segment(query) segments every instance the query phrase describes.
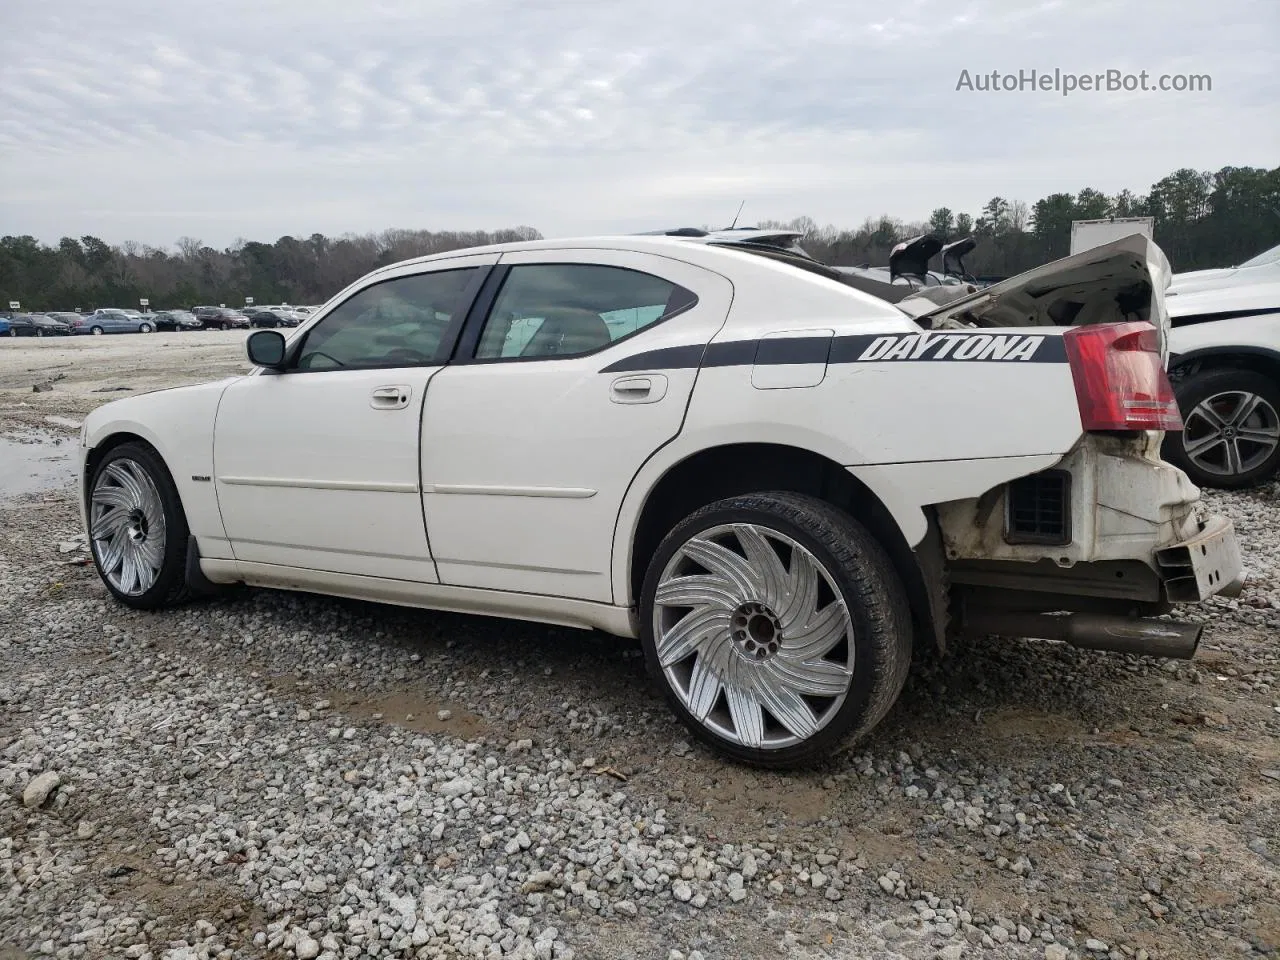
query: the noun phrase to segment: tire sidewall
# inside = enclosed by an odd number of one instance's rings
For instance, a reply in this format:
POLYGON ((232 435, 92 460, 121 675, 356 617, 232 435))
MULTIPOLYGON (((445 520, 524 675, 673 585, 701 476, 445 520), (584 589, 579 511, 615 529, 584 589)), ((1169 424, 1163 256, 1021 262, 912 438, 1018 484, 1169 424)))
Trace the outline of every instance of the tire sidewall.
POLYGON ((95 541, 89 534, 90 550, 104 586, 122 604, 141 609, 153 609, 166 604, 173 595, 185 585, 185 562, 189 530, 176 487, 164 462, 152 448, 142 443, 130 442, 114 447, 104 455, 95 467, 86 496, 87 514, 92 521, 91 498, 99 477, 110 463, 123 459, 133 460, 145 469, 159 492, 164 513, 166 533, 165 554, 160 573, 152 587, 140 595, 130 596, 116 589, 102 573, 95 541))
MULTIPOLYGON (((659 686, 672 709, 697 738, 719 752, 754 765, 783 768, 795 766, 830 753, 851 731, 860 730, 880 719, 870 716, 875 706, 875 685, 884 648, 875 642, 877 627, 857 585, 850 582, 840 561, 826 544, 791 519, 766 510, 737 505, 744 499, 760 499, 753 496, 746 498, 736 497, 696 512, 676 526, 661 543, 647 569, 639 609, 642 643, 648 675, 659 686), (829 723, 807 741, 784 748, 765 750, 744 747, 719 737, 694 718, 672 688, 658 662, 653 621, 654 601, 661 574, 679 548, 690 538, 707 529, 736 523, 749 523, 778 532, 809 550, 839 590, 849 613, 853 631, 854 671, 844 703, 829 723)), ((894 587, 901 593, 901 584, 885 583, 886 600, 893 602, 894 587)), ((864 570, 875 567, 875 563, 855 549, 864 570)), ((854 543, 855 548, 875 541, 863 530, 862 544, 854 543)), ((900 595, 902 610, 906 609, 905 593, 900 595)), ((905 621, 888 627, 906 629, 905 621)), ((844 517, 851 524, 862 529, 852 518, 844 517)))
MULTIPOLYGON (((1280 414, 1280 385, 1265 375, 1252 370, 1233 368, 1210 368, 1189 376, 1175 383, 1175 395, 1184 418, 1201 402, 1211 396, 1231 390, 1241 390, 1260 395, 1280 414)), ((1163 447, 1163 457, 1184 471, 1196 486, 1217 489, 1240 489, 1250 487, 1265 481, 1280 469, 1280 447, 1260 466, 1248 472, 1229 477, 1210 474, 1199 467, 1185 453, 1184 432, 1167 434, 1163 447)))

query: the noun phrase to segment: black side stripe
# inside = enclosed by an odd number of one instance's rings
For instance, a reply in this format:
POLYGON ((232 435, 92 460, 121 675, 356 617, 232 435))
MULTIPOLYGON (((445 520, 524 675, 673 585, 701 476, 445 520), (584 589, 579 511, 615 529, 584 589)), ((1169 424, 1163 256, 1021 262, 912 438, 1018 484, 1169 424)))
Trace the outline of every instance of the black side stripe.
POLYGON ((1171 326, 1178 327, 1192 325, 1207 322, 1264 315, 1280 312, 1280 305, 1264 308, 1246 309, 1212 312, 1170 317, 1171 326))
POLYGON ((669 370, 708 367, 829 363, 834 364, 881 362, 1004 362, 1065 363, 1067 358, 1062 337, 1057 334, 953 331, 824 337, 780 337, 663 348, 623 357, 600 371, 604 373, 650 370, 669 370))
POLYGON ((704 352, 709 352, 711 348, 705 345, 689 345, 662 348, 635 354, 620 359, 601 370, 602 373, 663 369, 667 370, 697 368, 701 365, 704 352))

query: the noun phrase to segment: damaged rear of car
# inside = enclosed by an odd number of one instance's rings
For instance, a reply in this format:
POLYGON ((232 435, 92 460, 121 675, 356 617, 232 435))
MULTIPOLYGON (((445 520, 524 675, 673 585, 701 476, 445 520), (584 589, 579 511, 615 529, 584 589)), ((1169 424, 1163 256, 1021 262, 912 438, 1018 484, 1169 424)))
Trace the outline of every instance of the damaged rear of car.
POLYGON ((1243 586, 1242 563, 1231 522, 1208 512, 1188 476, 1159 457, 1164 432, 1183 429, 1177 403, 1166 372, 1169 323, 1163 299, 1171 272, 1162 251, 1143 236, 1133 236, 1039 268, 975 293, 930 287, 897 304, 929 331, 1046 327, 1062 344, 1075 388, 1083 434, 1071 451, 1047 469, 1000 484, 973 498, 934 505, 950 586, 950 627, 953 632, 1025 636, 1065 641, 1078 647, 1189 659, 1197 648, 1203 626, 1162 619, 1177 604, 1239 594, 1243 586))

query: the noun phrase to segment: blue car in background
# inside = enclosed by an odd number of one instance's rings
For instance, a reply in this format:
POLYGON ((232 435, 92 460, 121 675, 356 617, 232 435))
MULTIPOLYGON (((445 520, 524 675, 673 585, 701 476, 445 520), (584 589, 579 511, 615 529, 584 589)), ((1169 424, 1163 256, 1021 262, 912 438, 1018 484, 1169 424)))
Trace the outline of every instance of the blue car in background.
POLYGON ((10 324, 8 318, 4 316, 0 316, 0 335, 8 336, 10 332, 10 324))
POLYGON ((78 334, 90 334, 99 335, 111 333, 150 333, 156 329, 156 321, 154 316, 146 315, 132 309, 102 308, 81 317, 80 322, 75 325, 74 332, 78 334))

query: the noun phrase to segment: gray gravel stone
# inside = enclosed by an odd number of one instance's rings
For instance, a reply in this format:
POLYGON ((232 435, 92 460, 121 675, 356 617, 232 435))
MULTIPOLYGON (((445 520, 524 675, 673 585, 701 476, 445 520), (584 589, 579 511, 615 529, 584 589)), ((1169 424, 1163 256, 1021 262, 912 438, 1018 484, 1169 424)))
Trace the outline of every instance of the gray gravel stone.
POLYGON ((24 806, 30 808, 37 808, 43 806, 54 790, 58 788, 61 783, 61 779, 58 773, 51 771, 46 771, 32 778, 23 790, 22 801, 24 806))

